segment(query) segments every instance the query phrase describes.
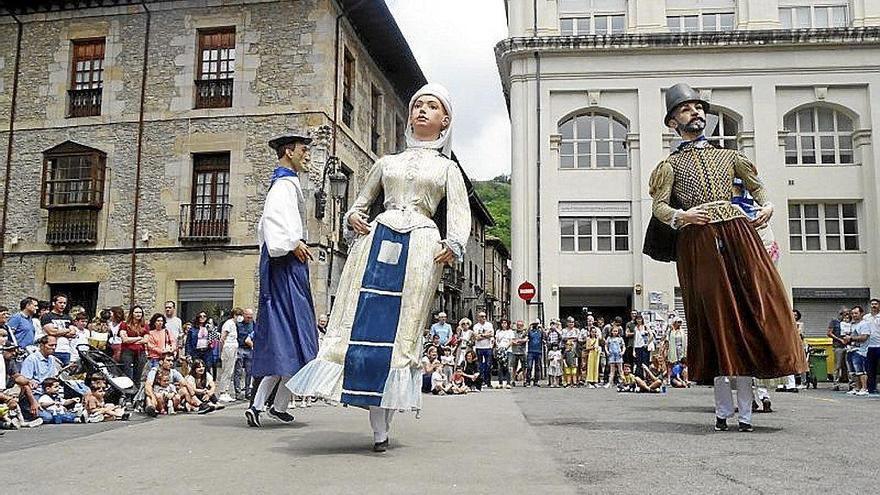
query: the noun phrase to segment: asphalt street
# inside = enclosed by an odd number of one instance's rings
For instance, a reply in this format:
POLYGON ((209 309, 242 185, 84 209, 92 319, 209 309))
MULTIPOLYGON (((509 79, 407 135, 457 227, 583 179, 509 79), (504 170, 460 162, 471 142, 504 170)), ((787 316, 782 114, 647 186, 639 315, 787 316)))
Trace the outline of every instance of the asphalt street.
POLYGON ((492 493, 510 494, 643 493, 867 493, 868 473, 880 471, 880 462, 874 454, 878 438, 871 425, 880 400, 852 397, 826 390, 774 395, 774 413, 756 415, 754 433, 714 432, 711 388, 677 389, 663 395, 617 394, 611 390, 520 388, 456 397, 426 397, 422 418, 398 413, 392 426, 391 448, 386 454, 373 454, 367 414, 363 410, 323 405, 294 410, 298 420, 292 426, 266 421, 263 429, 246 428, 241 404, 206 416, 182 415, 111 424, 50 426, 11 432, 0 438, 0 464, 5 472, 4 493, 57 493, 58 483, 81 494, 113 492, 136 493, 357 493, 371 494, 492 493))

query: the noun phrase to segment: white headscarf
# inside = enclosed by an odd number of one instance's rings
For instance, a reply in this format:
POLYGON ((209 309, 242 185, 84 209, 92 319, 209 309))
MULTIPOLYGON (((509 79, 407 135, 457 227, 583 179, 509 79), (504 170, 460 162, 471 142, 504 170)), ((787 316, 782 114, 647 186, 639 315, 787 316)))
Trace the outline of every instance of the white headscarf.
POLYGON ((448 91, 441 85, 434 83, 430 83, 425 85, 413 95, 410 101, 408 110, 410 114, 417 98, 426 95, 432 95, 439 99, 443 105, 450 120, 450 123, 445 130, 442 130, 437 140, 431 141, 422 141, 415 138, 413 134, 411 123, 408 121, 404 132, 406 141, 408 147, 437 149, 445 156, 451 158, 451 126, 454 121, 451 103, 448 91))

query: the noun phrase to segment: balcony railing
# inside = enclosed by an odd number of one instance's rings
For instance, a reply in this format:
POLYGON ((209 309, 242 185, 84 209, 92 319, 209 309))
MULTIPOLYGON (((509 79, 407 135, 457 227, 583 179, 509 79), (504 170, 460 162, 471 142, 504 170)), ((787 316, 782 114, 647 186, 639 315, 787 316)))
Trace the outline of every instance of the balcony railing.
POLYGON ((464 276, 463 272, 456 271, 448 267, 447 266, 444 270, 442 277, 442 282, 445 286, 456 290, 460 292, 462 290, 464 283, 464 276))
POLYGON ((217 204, 184 204, 180 205, 179 236, 180 241, 229 241, 229 223, 231 204, 217 204))
POLYGON ((54 245, 79 244, 97 243, 98 210, 92 209, 57 209, 49 211, 47 228, 46 243, 54 245))
POLYGON ((212 79, 208 80, 195 80, 196 92, 196 97, 195 108, 220 108, 232 106, 233 84, 233 79, 212 79))
POLYGON ((90 89, 68 90, 70 103, 69 114, 70 118, 93 116, 98 116, 101 114, 102 88, 90 89))

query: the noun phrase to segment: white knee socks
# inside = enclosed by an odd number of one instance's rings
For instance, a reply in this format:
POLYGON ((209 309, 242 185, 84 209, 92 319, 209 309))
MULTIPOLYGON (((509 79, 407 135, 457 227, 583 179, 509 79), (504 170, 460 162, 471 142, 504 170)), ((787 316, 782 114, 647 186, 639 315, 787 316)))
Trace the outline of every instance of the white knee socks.
POLYGON ((274 409, 278 411, 286 411, 290 401, 292 392, 285 385, 291 376, 267 376, 261 380, 254 397, 253 406, 256 410, 261 411, 265 410, 267 400, 273 389, 280 383, 276 392, 273 404, 274 409))
POLYGON ((387 440, 393 415, 395 411, 392 409, 386 409, 374 406, 370 406, 369 411, 370 422, 373 432, 375 444, 387 440))
POLYGON ((739 421, 745 423, 751 424, 752 409, 751 408, 753 396, 752 387, 752 377, 744 376, 719 376, 714 379, 714 388, 716 417, 726 419, 734 417, 734 407, 731 386, 731 381, 735 380, 737 392, 737 406, 739 409, 739 421))

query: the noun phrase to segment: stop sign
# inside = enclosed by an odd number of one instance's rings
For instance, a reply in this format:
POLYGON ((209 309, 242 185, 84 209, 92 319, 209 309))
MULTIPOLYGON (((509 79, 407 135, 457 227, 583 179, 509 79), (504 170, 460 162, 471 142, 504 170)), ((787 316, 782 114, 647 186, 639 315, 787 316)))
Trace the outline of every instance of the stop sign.
POLYGON ((536 288, 531 282, 526 281, 519 285, 518 290, 518 294, 521 299, 528 302, 535 297, 536 292, 536 288))

